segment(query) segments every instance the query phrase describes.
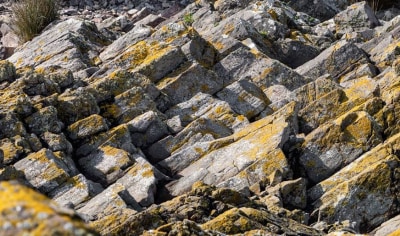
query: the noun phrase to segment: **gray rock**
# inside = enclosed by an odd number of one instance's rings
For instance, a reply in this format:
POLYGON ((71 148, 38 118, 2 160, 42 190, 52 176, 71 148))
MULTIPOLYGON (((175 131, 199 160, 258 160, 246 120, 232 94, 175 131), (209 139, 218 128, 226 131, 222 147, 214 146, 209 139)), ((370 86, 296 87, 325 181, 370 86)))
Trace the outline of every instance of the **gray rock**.
POLYGON ((63 133, 59 134, 55 134, 50 132, 44 132, 41 137, 50 150, 54 152, 61 151, 66 153, 67 154, 71 154, 73 151, 73 147, 72 145, 67 139, 63 133))
POLYGON ((58 103, 57 107, 58 115, 63 122, 67 125, 71 124, 79 120, 89 116, 93 114, 98 114, 100 110, 93 95, 87 92, 83 88, 79 88, 75 90, 67 90, 56 98, 58 103))
POLYGON ((89 22, 73 19, 68 19, 50 27, 44 32, 19 48, 15 52, 8 60, 13 63, 18 68, 33 66, 44 70, 55 65, 59 66, 61 68, 68 69, 74 72, 87 68, 96 63, 98 52, 101 47, 108 43, 106 39, 99 33, 95 25, 89 22))
POLYGON ((0 82, 7 81, 11 82, 15 80, 16 78, 16 70, 13 64, 7 61, 0 61, 0 82))
POLYGON ((115 148, 111 146, 102 146, 97 151, 90 154, 89 156, 80 158, 78 161, 79 165, 86 176, 90 176, 90 178, 100 183, 104 186, 108 186, 124 175, 124 171, 134 163, 134 158, 127 152, 121 149, 115 148))
POLYGON ((378 236, 379 235, 390 235, 390 234, 395 232, 396 230, 397 232, 400 227, 400 215, 398 215, 381 224, 380 226, 373 230, 373 231, 369 234, 378 236))
POLYGON ((150 145, 159 140, 165 136, 169 134, 168 127, 159 114, 153 111, 149 111, 135 118, 127 123, 129 130, 131 133, 133 144, 138 147, 146 147, 150 145))
POLYGON ((253 123, 245 129, 233 135, 234 142, 215 150, 210 150, 197 161, 177 174, 180 178, 170 183, 166 186, 173 196, 179 195, 189 190, 194 182, 200 180, 208 184, 218 184, 238 174, 247 167, 266 156, 270 152, 282 146, 288 138, 291 131, 290 117, 294 115, 294 103, 284 108, 285 112, 281 116, 265 118, 253 123))
POLYGON ((67 130, 69 134, 69 136, 72 140, 81 139, 91 136, 103 131, 107 131, 108 130, 108 126, 106 120, 102 117, 99 115, 95 114, 80 120, 68 126, 67 130))
POLYGON ((41 109, 25 119, 25 121, 28 125, 29 130, 34 133, 38 135, 40 135, 48 131, 54 133, 60 133, 64 126, 63 122, 62 122, 58 120, 58 115, 57 110, 54 106, 50 106, 41 109))
POLYGON ((92 220, 99 219, 103 218, 108 215, 112 215, 112 214, 130 206, 134 207, 135 210, 132 209, 131 213, 133 214, 137 212, 140 208, 136 202, 132 199, 127 196, 126 188, 120 184, 117 183, 110 186, 99 194, 86 203, 84 207, 77 209, 77 212, 87 218, 92 220))
POLYGON ((167 95, 170 100, 172 105, 188 100, 200 92, 209 94, 213 94, 221 89, 223 85, 223 80, 216 75, 213 71, 205 69, 205 68, 198 64, 194 64, 178 75, 170 75, 159 82, 157 86, 160 90, 162 92, 167 95))
POLYGON ((32 96, 37 95, 48 96, 55 93, 60 93, 60 89, 58 85, 53 81, 47 78, 43 75, 41 71, 39 73, 35 73, 29 74, 25 77, 23 78, 23 82, 22 82, 24 87, 23 90, 26 94, 32 96))
POLYGON ((341 38, 341 35, 355 31, 355 32, 359 32, 367 30, 375 27, 381 25, 370 6, 364 1, 360 2, 354 4, 350 6, 345 10, 336 15, 334 19, 336 26, 336 32, 341 38))
POLYGON ((304 12, 323 21, 331 18, 341 11, 345 9, 348 5, 348 1, 344 0, 337 1, 333 0, 327 0, 319 1, 316 3, 310 0, 285 0, 285 2, 288 2, 290 7, 299 12, 304 12))
POLYGON ((118 70, 112 71, 108 74, 102 76, 99 80, 96 73, 90 78, 85 81, 91 83, 85 89, 92 94, 96 100, 97 103, 112 99, 130 89, 133 87, 141 87, 149 95, 154 99, 158 97, 160 93, 153 83, 145 76, 139 73, 134 73, 121 69, 116 69, 118 70))
POLYGON ((316 78, 325 74, 329 74, 335 79, 344 74, 352 70, 352 67, 356 62, 361 63, 367 63, 369 60, 365 53, 359 48, 352 43, 348 43, 344 41, 339 41, 321 53, 315 58, 309 61, 296 69, 295 71, 303 76, 307 76, 312 78, 316 78))
POLYGON ((381 127, 365 112, 359 112, 357 113, 349 113, 335 120, 333 124, 328 124, 320 126, 306 137, 303 146, 303 153, 299 158, 300 165, 303 166, 310 180, 317 183, 333 174, 334 172, 350 163, 366 151, 377 145, 383 141, 381 134, 381 127))
POLYGON ((269 103, 269 100, 260 88, 250 81, 244 79, 233 83, 226 87, 215 95, 222 100, 226 101, 235 112, 239 114, 243 115, 250 119, 257 115, 266 108, 269 103))
POLYGON ((24 158, 13 165, 18 170, 24 172, 25 177, 29 183, 40 191, 44 193, 48 193, 58 187, 66 181, 70 176, 68 167, 64 161, 60 158, 56 156, 53 152, 47 149, 43 149, 37 153, 33 153, 24 158))
POLYGON ((144 159, 145 158, 137 158, 137 163, 129 169, 127 173, 117 181, 125 187, 130 196, 137 202, 143 207, 147 207, 153 204, 155 200, 157 189, 157 185, 160 180, 167 180, 168 178, 144 159))
POLYGON ((75 207, 79 207, 79 205, 87 201, 91 198, 100 193, 103 189, 100 184, 91 181, 86 179, 84 175, 80 174, 69 179, 63 184, 49 193, 49 197, 50 197, 56 202, 62 206, 67 208, 71 203, 75 207))

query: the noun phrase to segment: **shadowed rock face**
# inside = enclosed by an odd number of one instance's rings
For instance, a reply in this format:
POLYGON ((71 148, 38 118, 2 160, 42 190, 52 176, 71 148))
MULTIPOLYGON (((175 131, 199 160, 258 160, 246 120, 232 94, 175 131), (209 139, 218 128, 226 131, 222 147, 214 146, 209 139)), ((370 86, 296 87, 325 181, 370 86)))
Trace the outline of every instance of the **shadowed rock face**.
POLYGON ((62 8, 60 19, 31 41, 19 46, 7 61, 0 61, 0 200, 0 235, 16 234, 109 235, 317 235, 351 233, 391 234, 398 228, 400 163, 400 85, 400 19, 395 8, 377 13, 363 1, 351 5, 346 1, 324 0, 312 5, 309 0, 291 1, 206 0, 181 2, 148 0, 138 1, 122 1, 64 1, 70 8, 62 8))

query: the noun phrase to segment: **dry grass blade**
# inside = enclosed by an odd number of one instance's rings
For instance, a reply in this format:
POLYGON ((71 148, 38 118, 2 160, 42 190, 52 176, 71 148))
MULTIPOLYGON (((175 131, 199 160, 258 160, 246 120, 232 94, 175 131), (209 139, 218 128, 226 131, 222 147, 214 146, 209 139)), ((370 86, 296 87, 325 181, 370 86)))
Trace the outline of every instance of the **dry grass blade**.
POLYGON ((49 24, 53 21, 58 18, 58 8, 56 0, 20 0, 13 4, 12 8, 13 16, 13 25, 18 36, 20 37, 21 41, 25 42, 30 40, 37 35, 49 24))

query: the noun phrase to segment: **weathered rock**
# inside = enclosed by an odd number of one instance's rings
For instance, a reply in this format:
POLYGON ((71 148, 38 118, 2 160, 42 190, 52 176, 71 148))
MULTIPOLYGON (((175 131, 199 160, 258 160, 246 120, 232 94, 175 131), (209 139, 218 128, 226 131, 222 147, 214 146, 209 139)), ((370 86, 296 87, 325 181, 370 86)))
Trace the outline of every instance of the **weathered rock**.
POLYGON ((88 117, 78 121, 68 126, 67 130, 69 133, 69 137, 74 140, 77 139, 82 139, 88 137, 89 137, 103 131, 107 131, 108 130, 108 126, 105 119, 100 116, 100 115, 95 114, 88 117))
POLYGON ((219 121, 227 127, 233 130, 237 130, 247 124, 246 118, 242 116, 239 116, 235 113, 232 110, 228 103, 215 99, 211 95, 203 93, 198 93, 193 97, 189 100, 178 104, 165 112, 169 119, 166 123, 176 132, 180 131, 189 124, 199 118, 205 118, 211 120, 219 121))
POLYGON ((45 132, 41 137, 46 144, 50 150, 54 152, 61 151, 65 152, 67 154, 71 154, 73 150, 73 146, 72 145, 67 139, 63 133, 59 134, 55 134, 50 132, 45 132))
POLYGON ((138 147, 145 147, 150 145, 159 140, 165 136, 169 133, 167 125, 163 122, 164 117, 153 111, 149 111, 135 118, 127 123, 130 133, 131 131, 132 140, 133 144, 138 147))
POLYGON ((60 205, 64 207, 75 207, 73 208, 79 207, 79 205, 87 201, 91 198, 100 193, 103 189, 100 184, 91 181, 86 179, 81 173, 69 179, 63 184, 49 193, 49 196, 56 202, 60 205))
POLYGON ((339 41, 321 53, 315 58, 309 61, 295 70, 299 74, 313 78, 316 78, 325 74, 329 74, 335 79, 344 74, 352 70, 352 66, 356 63, 367 63, 369 60, 365 53, 359 48, 353 44, 345 41, 339 41))
POLYGON ((213 71, 205 69, 205 68, 198 64, 194 64, 189 67, 179 74, 174 73, 169 75, 157 84, 157 88, 162 92, 166 94, 170 100, 172 105, 175 105, 181 102, 188 100, 198 93, 200 92, 209 94, 213 94, 221 89, 223 85, 223 80, 216 75, 213 71))
POLYGON ((4 138, 9 137, 13 137, 18 135, 21 136, 26 136, 27 132, 23 124, 18 118, 16 115, 10 112, 11 113, 0 113, 0 125, 2 128, 0 132, 0 137, 4 138))
POLYGON ((343 0, 337 1, 326 0, 315 3, 313 1, 307 0, 296 1, 292 0, 285 0, 285 2, 288 2, 290 7, 299 12, 304 12, 323 21, 333 17, 334 16, 338 13, 343 10, 347 7, 348 1, 343 0))
POLYGON ((336 34, 340 37, 344 34, 349 33, 354 31, 358 32, 373 28, 380 25, 380 23, 370 6, 364 1, 350 5, 346 10, 341 12, 334 17, 334 19, 336 26, 336 34))
POLYGON ((371 230, 387 220, 393 215, 398 214, 395 201, 396 197, 397 181, 396 169, 398 168, 399 160, 395 153, 397 152, 399 139, 399 134, 388 139, 386 142, 379 145, 369 151, 331 177, 319 183, 308 191, 308 195, 313 202, 314 209, 313 216, 325 221, 332 223, 335 221, 347 219, 360 225, 360 229, 367 231, 371 230), (339 208, 335 207, 338 203, 341 207, 339 208))
POLYGON ((57 204, 43 195, 15 182, 0 182, 0 197, 2 204, 0 208, 1 213, 0 222, 3 227, 0 229, 0 233, 4 235, 32 234, 51 235, 57 234, 68 235, 97 235, 97 233, 82 222, 78 220, 73 210, 68 209, 57 206, 57 204))
POLYGON ((7 61, 0 61, 0 82, 7 81, 11 82, 15 80, 16 76, 16 70, 13 64, 7 61))
POLYGON ((83 21, 74 19, 68 19, 52 26, 47 30, 23 46, 19 48, 15 52, 8 60, 13 63, 18 68, 33 66, 44 71, 53 66, 56 65, 62 68, 71 70, 73 72, 81 70, 96 64, 98 61, 98 52, 101 46, 103 46, 109 42, 98 32, 95 25, 87 21, 83 21))
POLYGON ((58 115, 63 122, 67 125, 69 125, 79 120, 89 116, 93 114, 98 114, 100 110, 93 95, 87 92, 83 88, 79 88, 76 90, 67 90, 63 93, 57 98, 58 105, 57 106, 58 115))
POLYGON ((113 128, 108 131, 93 137, 89 140, 78 147, 76 151, 76 156, 86 156, 93 152, 97 152, 99 147, 109 146, 127 151, 129 153, 135 153, 137 152, 135 147, 132 143, 132 141, 128 126, 126 125, 120 125, 113 128))
POLYGON ((134 163, 134 160, 129 153, 121 149, 116 148, 109 146, 104 145, 98 149, 98 151, 94 152, 88 156, 79 159, 78 162, 84 173, 92 179, 103 184, 105 186, 109 185, 113 183, 118 179, 123 176, 125 170, 134 163))
POLYGON ((56 155, 51 151, 47 149, 43 149, 38 152, 30 154, 25 158, 17 162, 14 166, 16 169, 24 172, 26 178, 31 185, 36 188, 40 191, 44 193, 48 193, 62 184, 72 175, 70 174, 76 173, 76 170, 74 166, 69 166, 69 161, 64 161, 63 158, 56 155))
POLYGON ((111 215, 114 213, 118 213, 124 209, 129 208, 131 214, 135 214, 137 210, 140 210, 140 208, 135 201, 128 196, 125 188, 120 184, 117 183, 110 186, 99 194, 86 203, 85 206, 77 210, 78 213, 81 214, 89 220, 94 221, 97 219, 101 219, 111 215))
POLYGON ((396 235, 396 233, 398 233, 400 225, 399 219, 400 221, 400 216, 397 216, 383 223, 378 227, 371 232, 369 233, 372 235, 377 235, 375 236, 382 235, 396 235))
POLYGON ((333 174, 337 170, 349 164, 364 152, 384 141, 381 135, 382 128, 373 119, 367 112, 350 112, 340 117, 332 123, 320 126, 308 135, 306 137, 302 147, 303 153, 299 158, 299 162, 303 167, 309 179, 315 183, 319 182, 333 174))
POLYGON ((26 94, 31 96, 38 95, 48 96, 55 93, 60 93, 60 89, 56 83, 43 75, 43 71, 39 70, 36 72, 29 74, 24 78, 23 79, 23 86, 24 86, 23 90, 26 94))
POLYGON ((129 47, 129 45, 133 45, 151 35, 151 28, 147 26, 141 25, 137 25, 127 33, 113 42, 113 43, 107 46, 105 50, 100 53, 99 58, 104 62, 112 59, 116 57, 122 53, 125 49, 129 47))
POLYGON ((284 232, 290 234, 294 234, 321 235, 320 232, 312 228, 304 226, 294 221, 285 219, 280 219, 275 217, 270 213, 266 211, 263 211, 250 208, 234 208, 225 212, 214 219, 200 226, 204 229, 219 231, 219 232, 227 234, 231 234, 244 233, 244 232, 256 229, 262 229, 273 233, 284 232), (279 226, 276 228, 273 226, 279 226))
POLYGON ((226 101, 236 113, 243 115, 250 119, 257 115, 266 108, 269 102, 268 99, 261 89, 259 88, 253 83, 247 80, 239 80, 226 87, 216 94, 220 99, 226 101))
POLYGON ((289 181, 285 181, 267 190, 270 193, 276 195, 282 199, 283 205, 287 208, 298 208, 303 209, 307 206, 307 202, 306 187, 307 182, 304 178, 300 178, 298 179, 289 181))
POLYGON ((60 121, 58 119, 58 115, 57 110, 54 106, 50 106, 41 109, 25 119, 25 121, 28 125, 29 130, 34 133, 38 135, 40 135, 46 132, 59 133, 60 133, 63 128, 64 128, 64 124, 60 121))
MULTIPOLYGON (((270 59, 258 52, 254 52, 241 48, 232 53, 217 64, 216 64, 214 68, 216 72, 224 81, 224 85, 228 85, 237 80, 248 78, 263 90, 264 90, 273 85, 282 85, 286 87, 290 90, 297 88, 305 84, 306 80, 286 66, 275 60, 270 59)), ((267 98, 272 99, 272 96, 267 98)))
POLYGON ((120 69, 118 69, 105 76, 98 80, 96 74, 91 78, 87 80, 90 84, 87 89, 95 98, 98 103, 113 99, 114 97, 119 95, 127 91, 133 87, 137 86, 142 88, 149 95, 154 99, 159 96, 159 91, 152 82, 145 76, 141 74, 137 73, 133 73, 120 69))
POLYGON ((203 156, 197 161, 177 174, 181 178, 168 184, 167 187, 170 191, 172 195, 178 195, 188 191, 193 183, 198 180, 202 180, 207 184, 217 184, 228 179, 233 176, 237 175, 240 171, 266 156, 269 152, 281 147, 286 141, 293 128, 292 119, 295 119, 295 104, 293 103, 282 109, 281 116, 267 117, 252 124, 245 129, 236 133, 231 137, 236 141, 228 145, 210 152, 203 156))
POLYGON ((143 207, 147 207, 151 205, 155 202, 157 187, 158 182, 162 180, 167 180, 168 178, 144 159, 142 158, 136 158, 137 162, 133 167, 129 169, 127 173, 116 182, 123 185, 132 198, 143 207))

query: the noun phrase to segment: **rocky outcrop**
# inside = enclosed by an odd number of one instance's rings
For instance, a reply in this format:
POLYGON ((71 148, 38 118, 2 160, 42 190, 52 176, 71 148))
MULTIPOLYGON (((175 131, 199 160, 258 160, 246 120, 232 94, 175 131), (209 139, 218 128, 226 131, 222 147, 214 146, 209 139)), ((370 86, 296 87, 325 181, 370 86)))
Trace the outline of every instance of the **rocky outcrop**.
POLYGON ((123 10, 120 1, 85 1, 87 15, 84 20, 68 15, 80 15, 83 2, 64 1, 73 8, 63 9, 61 19, 46 28, 44 32, 18 48, 8 60, 0 62, 0 176, 3 201, 8 203, 2 208, 0 234, 32 234, 37 233, 82 235, 98 233, 104 235, 325 235, 360 234, 385 235, 396 231, 400 209, 399 202, 400 122, 399 92, 400 60, 400 18, 387 16, 396 10, 385 11, 387 21, 379 19, 372 8, 364 1, 351 5, 346 1, 319 1, 316 5, 308 1, 241 1, 232 0, 177 2, 153 1, 125 1, 126 8, 141 7, 147 4, 147 8, 123 10), (91 10, 101 8, 106 12, 113 8, 115 16, 89 17, 91 10), (31 189, 46 195, 50 200, 31 189))

